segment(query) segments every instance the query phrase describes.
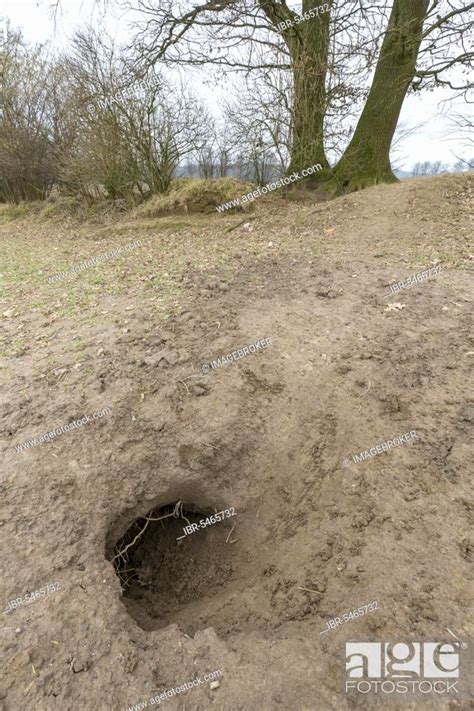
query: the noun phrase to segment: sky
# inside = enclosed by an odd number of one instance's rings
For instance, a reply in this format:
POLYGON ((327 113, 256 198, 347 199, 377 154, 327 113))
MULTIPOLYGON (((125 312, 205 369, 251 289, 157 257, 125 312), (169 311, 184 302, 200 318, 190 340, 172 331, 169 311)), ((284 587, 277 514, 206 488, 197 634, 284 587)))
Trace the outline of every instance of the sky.
MULTIPOLYGON (((450 95, 444 88, 433 92, 424 92, 420 95, 407 97, 401 112, 400 122, 407 126, 413 126, 421 123, 425 124, 419 132, 405 140, 395 161, 397 166, 407 171, 417 162, 440 160, 449 164, 456 162, 454 153, 465 158, 471 157, 465 146, 465 140, 454 133, 447 114, 456 112, 466 113, 466 105, 460 102, 457 109, 439 104, 450 95)), ((89 22, 96 24, 102 15, 95 7, 94 0, 61 0, 61 8, 54 17, 51 7, 53 0, 1 0, 1 18, 8 18, 14 26, 21 29, 26 39, 32 42, 47 42, 57 47, 67 47, 67 39, 78 27, 89 22)), ((108 10, 106 17, 107 30, 113 36, 122 39, 128 35, 128 18, 117 11, 108 10)), ((196 92, 212 104, 216 95, 193 73, 193 86, 196 92)))

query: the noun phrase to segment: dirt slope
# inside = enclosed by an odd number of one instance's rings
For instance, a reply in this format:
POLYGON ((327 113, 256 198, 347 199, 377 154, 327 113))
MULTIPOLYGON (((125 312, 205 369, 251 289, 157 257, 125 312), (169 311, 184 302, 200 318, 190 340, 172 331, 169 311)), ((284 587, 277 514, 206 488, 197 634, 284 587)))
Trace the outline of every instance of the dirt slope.
MULTIPOLYGON (((160 703, 168 709, 312 710, 390 708, 393 700, 345 693, 345 642, 468 641, 472 631, 472 508, 468 466, 474 407, 468 391, 469 366, 474 355, 469 316, 472 251, 468 218, 472 183, 466 175, 409 181, 375 188, 321 205, 263 200, 249 223, 238 215, 140 221, 129 218, 108 225, 35 223, 31 218, 4 223, 0 231, 6 256, 5 279, 2 438, 2 605, 57 581, 60 589, 5 613, 0 631, 4 653, 0 697, 3 709, 125 709, 213 670, 221 670, 219 687, 206 683, 160 703), (142 239, 142 248, 56 284, 47 284, 47 276, 131 239, 142 239), (111 412, 52 440, 17 452, 20 443, 107 407, 111 412), (439 262, 442 273, 387 299, 389 284, 439 262), (272 344, 206 373, 201 365, 266 337, 272 344), (356 464, 352 456, 412 430, 417 438, 356 464), (377 608, 324 633, 328 620, 374 601, 377 608), (185 526, 232 508, 225 520, 181 538, 185 526)), ((403 709, 472 708, 467 690, 460 699, 431 695, 402 698, 403 709)))

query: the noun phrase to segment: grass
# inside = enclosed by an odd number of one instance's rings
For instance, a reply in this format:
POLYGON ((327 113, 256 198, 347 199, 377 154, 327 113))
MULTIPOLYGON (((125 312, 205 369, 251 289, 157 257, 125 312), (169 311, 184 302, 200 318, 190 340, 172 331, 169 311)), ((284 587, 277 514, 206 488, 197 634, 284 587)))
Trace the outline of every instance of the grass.
MULTIPOLYGON (((245 269, 248 280, 259 280, 258 261, 268 256, 314 260, 316 264, 329 257, 342 268, 347 261, 358 258, 359 244, 352 236, 356 222, 349 222, 353 206, 347 207, 343 199, 317 205, 306 201, 293 205, 279 197, 268 196, 256 201, 252 232, 241 227, 228 233, 228 228, 242 221, 242 215, 203 213, 155 216, 147 216, 145 208, 112 216, 108 214, 97 224, 98 210, 90 222, 59 220, 59 207, 38 204, 0 205, 0 235, 3 258, 1 270, 4 283, 3 294, 6 305, 2 310, 14 308, 33 335, 37 335, 39 319, 53 320, 67 318, 80 328, 117 321, 121 328, 127 317, 126 306, 133 303, 136 312, 148 304, 160 318, 177 312, 184 296, 181 278, 192 270, 203 271, 216 268, 223 279, 231 281, 236 268, 245 269), (124 246, 139 238, 142 246, 56 283, 48 284, 49 276, 120 245, 124 246), (329 234, 325 231, 335 226, 336 230, 329 234), (100 315, 103 310, 110 311, 107 316, 100 315)), ((465 264, 463 249, 458 237, 448 238, 431 234, 408 239, 401 236, 393 243, 379 236, 388 260, 398 264, 399 254, 403 252, 409 260, 404 267, 408 274, 410 261, 425 267, 436 251, 444 264, 465 264)), ((13 319, 3 321, 9 328, 7 354, 18 354, 33 339, 20 335, 13 319)), ((197 186, 183 182, 179 191, 184 196, 196 194, 197 186)), ((370 206, 370 195, 359 193, 349 199, 357 206, 359 200, 370 206)), ((454 186, 459 177, 447 181, 454 186)), ((241 196, 243 187, 234 185, 241 196)))
POLYGON ((22 338, 17 338, 10 343, 6 345, 4 349, 0 350, 0 355, 3 357, 18 357, 24 354, 28 346, 27 340, 22 338))
POLYGON ((43 203, 32 203, 22 202, 24 203, 14 204, 9 203, 5 204, 0 204, 0 223, 8 223, 8 222, 29 216, 33 212, 37 209, 37 204, 41 205, 43 203))
MULTIPOLYGON (((218 205, 239 197, 254 189, 252 184, 240 181, 233 178, 223 178, 208 180, 189 178, 178 178, 172 182, 169 191, 163 195, 157 195, 137 208, 136 212, 137 216, 152 218, 168 214, 213 213, 218 205)), ((232 208, 232 212, 246 210, 242 207, 232 208)))

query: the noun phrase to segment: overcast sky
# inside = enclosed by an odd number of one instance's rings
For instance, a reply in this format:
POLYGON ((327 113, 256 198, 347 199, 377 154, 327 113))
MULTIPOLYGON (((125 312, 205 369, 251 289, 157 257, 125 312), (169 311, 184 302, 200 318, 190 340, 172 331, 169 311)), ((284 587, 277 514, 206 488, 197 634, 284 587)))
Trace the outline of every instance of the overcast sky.
MULTIPOLYGON (((400 119, 406 126, 427 122, 420 133, 407 139, 402 146, 401 155, 396 164, 407 171, 415 162, 441 160, 449 164, 457 161, 452 152, 465 158, 469 157, 462 139, 445 140, 451 129, 447 117, 441 114, 448 109, 439 105, 441 100, 449 95, 444 89, 432 92, 425 92, 420 96, 410 96, 405 100, 400 119)), ((26 39, 30 41, 50 42, 55 46, 67 46, 67 38, 78 27, 93 20, 96 25, 102 15, 96 10, 93 14, 94 0, 61 0, 61 11, 57 13, 55 23, 51 10, 52 0, 0 0, 3 19, 8 18, 15 27, 21 28, 26 39)), ((123 39, 127 32, 128 21, 126 16, 120 17, 119 13, 108 11, 106 20, 108 32, 123 39)), ((210 98, 209 89, 196 79, 195 82, 198 93, 210 98)), ((456 111, 466 113, 466 106, 460 102, 456 111)))

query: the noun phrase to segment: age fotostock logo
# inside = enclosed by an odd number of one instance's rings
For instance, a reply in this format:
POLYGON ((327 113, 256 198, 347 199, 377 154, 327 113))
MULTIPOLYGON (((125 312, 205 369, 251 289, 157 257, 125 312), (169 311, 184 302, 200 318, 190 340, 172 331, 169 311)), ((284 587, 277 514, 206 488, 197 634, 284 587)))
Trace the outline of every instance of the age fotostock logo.
POLYGON ((457 686, 460 674, 460 651, 466 648, 467 644, 458 642, 415 642, 401 643, 367 642, 360 643, 348 642, 346 646, 346 692, 397 694, 420 693, 455 694, 459 693, 457 686))

